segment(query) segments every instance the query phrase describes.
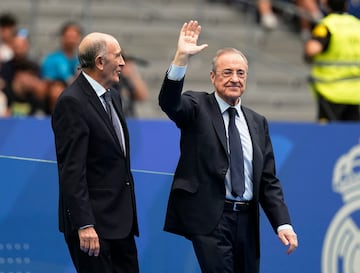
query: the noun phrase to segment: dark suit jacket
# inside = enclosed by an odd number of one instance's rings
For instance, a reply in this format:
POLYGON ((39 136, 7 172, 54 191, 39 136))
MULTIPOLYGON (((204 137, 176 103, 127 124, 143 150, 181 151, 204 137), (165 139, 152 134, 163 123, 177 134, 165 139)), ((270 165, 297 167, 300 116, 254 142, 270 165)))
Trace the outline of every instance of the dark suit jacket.
MULTIPOLYGON (((187 91, 181 96, 183 81, 172 81, 165 78, 159 96, 159 103, 164 112, 172 119, 181 130, 180 148, 181 152, 179 161, 175 172, 166 215, 165 230, 171 232, 185 236, 193 234, 208 234, 216 227, 223 212, 225 196, 225 177, 229 164, 227 152, 226 135, 225 127, 220 109, 213 93, 187 91)), ((275 167, 274 156, 266 119, 262 116, 247 108, 242 106, 249 130, 253 145, 253 210, 252 217, 254 226, 259 230, 259 202, 263 208, 274 230, 281 224, 290 224, 290 219, 287 207, 284 201, 281 185, 275 173, 275 167)))
POLYGON ((84 76, 80 74, 73 84, 63 91, 58 100, 52 116, 52 123, 55 139, 59 178, 59 229, 67 235, 80 227, 93 224, 100 238, 111 239, 117 239, 126 237, 131 233, 138 235, 138 230, 135 201, 133 179, 130 168, 129 149, 129 137, 125 119, 122 113, 120 97, 116 91, 111 91, 113 103, 123 126, 127 153, 126 158, 121 150, 119 142, 112 124, 101 102, 93 89, 84 76))

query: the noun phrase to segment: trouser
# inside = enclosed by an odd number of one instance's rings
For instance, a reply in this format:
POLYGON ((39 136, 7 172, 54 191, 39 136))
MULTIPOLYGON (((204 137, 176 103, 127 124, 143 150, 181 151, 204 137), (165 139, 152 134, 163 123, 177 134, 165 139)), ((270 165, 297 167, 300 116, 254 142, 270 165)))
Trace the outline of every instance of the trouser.
POLYGON ((318 120, 321 121, 360 121, 360 109, 359 105, 343 104, 338 104, 327 101, 326 99, 319 94, 317 94, 318 112, 318 120))
POLYGON ((250 209, 243 210, 235 211, 225 210, 217 227, 209 235, 190 235, 188 238, 192 241, 195 253, 199 262, 202 273, 259 273, 259 262, 257 233, 257 229, 252 223, 250 209))
POLYGON ((67 243, 70 254, 74 265, 78 273, 139 273, 139 269, 136 245, 133 234, 123 239, 114 239, 110 240, 104 239, 100 239, 100 253, 98 257, 90 256, 81 250, 79 240, 77 233, 74 234, 65 238, 67 243))

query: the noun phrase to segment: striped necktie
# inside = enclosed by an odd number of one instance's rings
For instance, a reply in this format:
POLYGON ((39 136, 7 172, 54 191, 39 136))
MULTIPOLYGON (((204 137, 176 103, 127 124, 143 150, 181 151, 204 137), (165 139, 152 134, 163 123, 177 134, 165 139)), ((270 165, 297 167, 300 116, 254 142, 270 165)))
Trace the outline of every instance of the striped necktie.
POLYGON ((110 91, 106 91, 102 96, 104 98, 106 109, 106 113, 107 111, 110 120, 113 125, 114 128, 117 136, 120 143, 121 148, 125 155, 125 148, 123 138, 123 132, 119 118, 117 118, 117 114, 112 103, 111 95, 110 91))

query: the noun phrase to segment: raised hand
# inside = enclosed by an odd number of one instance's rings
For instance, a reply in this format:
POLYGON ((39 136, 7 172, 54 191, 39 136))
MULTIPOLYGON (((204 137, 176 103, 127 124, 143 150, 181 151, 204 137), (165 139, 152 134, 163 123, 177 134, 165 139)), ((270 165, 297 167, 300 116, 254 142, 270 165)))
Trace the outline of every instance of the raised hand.
POLYGON ((176 65, 182 66, 187 65, 189 57, 196 54, 200 52, 208 46, 208 44, 197 45, 198 38, 200 34, 201 30, 201 26, 199 25, 197 21, 190 20, 190 21, 184 24, 181 29, 178 41, 177 51, 174 58, 173 63, 176 65))

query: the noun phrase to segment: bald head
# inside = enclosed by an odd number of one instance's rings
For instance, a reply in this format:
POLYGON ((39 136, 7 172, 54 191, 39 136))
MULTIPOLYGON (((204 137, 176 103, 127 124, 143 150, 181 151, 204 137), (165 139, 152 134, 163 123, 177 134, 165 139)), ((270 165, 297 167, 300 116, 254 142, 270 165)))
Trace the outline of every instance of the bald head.
POLYGON ((103 33, 94 32, 86 35, 79 45, 78 53, 80 65, 83 71, 84 72, 99 83, 105 88, 110 88, 113 84, 118 83, 122 68, 125 64, 124 60, 121 53, 121 48, 117 40, 113 36, 103 33))
POLYGON ((95 66, 95 60, 97 56, 102 56, 103 58, 106 54, 107 48, 108 43, 114 43, 118 44, 117 40, 112 36, 108 34, 96 32, 94 32, 85 36, 79 45, 78 52, 78 56, 81 68, 93 69, 95 66))

